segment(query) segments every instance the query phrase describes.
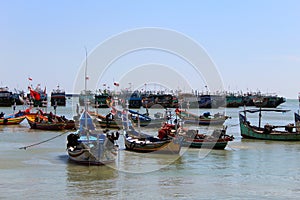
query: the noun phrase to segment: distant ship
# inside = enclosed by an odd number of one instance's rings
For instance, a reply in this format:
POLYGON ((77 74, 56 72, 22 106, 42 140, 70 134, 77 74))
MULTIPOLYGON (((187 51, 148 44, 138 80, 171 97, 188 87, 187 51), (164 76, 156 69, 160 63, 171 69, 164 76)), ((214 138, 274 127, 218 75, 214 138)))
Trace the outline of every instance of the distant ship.
POLYGON ((66 96, 65 91, 59 88, 59 84, 57 87, 57 89, 53 89, 53 91, 51 93, 51 97, 50 102, 51 100, 51 106, 56 106, 54 105, 61 106, 65 106, 66 104, 66 96))
POLYGON ((3 107, 7 107, 12 105, 11 98, 12 92, 10 92, 8 87, 0 87, 0 106, 3 107))

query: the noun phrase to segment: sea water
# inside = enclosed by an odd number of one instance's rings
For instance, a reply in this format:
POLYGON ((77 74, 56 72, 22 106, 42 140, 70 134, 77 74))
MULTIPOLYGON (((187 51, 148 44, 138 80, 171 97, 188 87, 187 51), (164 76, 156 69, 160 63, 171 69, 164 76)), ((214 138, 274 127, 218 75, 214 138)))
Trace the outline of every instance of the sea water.
MULTIPOLYGON (((44 141, 63 133, 63 131, 51 131, 31 130, 25 119, 20 125, 6 126, 0 126, 0 199, 299 199, 300 193, 300 142, 284 142, 242 139, 239 131, 238 113, 243 107, 222 109, 232 118, 226 121, 227 129, 227 134, 235 136, 235 140, 229 143, 225 150, 182 149, 180 155, 166 155, 144 154, 125 151, 123 137, 119 138, 120 149, 118 158, 115 163, 109 166, 80 166, 69 161, 66 150, 66 137, 68 133, 49 141, 35 146, 29 147, 25 150, 19 148, 44 141)), ((294 121, 293 112, 298 110, 298 100, 288 100, 279 108, 292 110, 286 113, 273 113, 263 114, 262 124, 271 122, 276 125, 285 125, 294 121)), ((75 109, 72 103, 68 102, 66 107, 58 107, 56 111, 58 115, 65 115, 68 119, 73 117, 75 109)), ((201 109, 190 109, 191 112, 198 113, 209 111, 213 114, 217 110, 201 109)), ((258 123, 258 114, 247 115, 253 123, 258 123)), ((157 129, 141 130, 156 136, 157 129)), ((7 114, 12 113, 12 108, 0 108, 7 114)), ((105 115, 110 109, 99 109, 98 112, 105 115)), ((164 112, 163 109, 150 110, 150 114, 157 112, 164 112)), ((48 111, 53 111, 53 107, 48 107, 48 111)), ((23 107, 18 105, 17 110, 23 107)))

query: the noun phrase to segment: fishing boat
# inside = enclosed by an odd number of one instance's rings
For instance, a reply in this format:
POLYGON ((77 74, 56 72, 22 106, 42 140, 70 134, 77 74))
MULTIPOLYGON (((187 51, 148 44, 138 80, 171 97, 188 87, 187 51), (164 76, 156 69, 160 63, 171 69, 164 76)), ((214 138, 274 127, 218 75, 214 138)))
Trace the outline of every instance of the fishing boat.
POLYGON ((122 120, 120 116, 113 108, 108 114, 104 115, 94 112, 89 112, 89 114, 95 117, 95 122, 97 122, 97 123, 96 127, 100 126, 101 128, 106 129, 104 128, 113 129, 120 129, 122 126, 122 120))
POLYGON ((125 135, 124 137, 126 150, 131 151, 143 153, 147 153, 154 152, 152 153, 171 154, 177 154, 180 152, 181 146, 181 141, 178 139, 170 138, 166 138, 164 139, 156 137, 143 133, 141 133, 133 129, 129 130, 127 130, 125 135))
POLYGON ((221 125, 230 117, 225 115, 226 114, 218 113, 217 113, 212 116, 210 113, 211 112, 206 112, 202 115, 199 116, 197 115, 182 109, 176 109, 175 112, 177 116, 183 120, 185 124, 189 124, 208 125, 221 125))
POLYGON ((63 122, 58 122, 54 121, 46 116, 42 115, 44 114, 36 113, 38 114, 33 113, 35 114, 26 114, 26 118, 29 124, 31 129, 51 130, 57 131, 58 130, 62 130, 64 129, 66 124, 62 121, 63 122))
POLYGON ((144 94, 141 96, 142 102, 142 106, 145 108, 151 108, 152 106, 157 104, 158 105, 165 108, 173 108, 178 107, 178 98, 171 94, 144 94))
POLYGON ((94 97, 95 101, 95 106, 93 107, 100 108, 109 108, 111 104, 112 100, 111 94, 110 96, 106 91, 102 93, 96 93, 94 97))
POLYGON ((76 129, 76 125, 74 120, 70 120, 68 119, 64 116, 59 116, 50 112, 51 113, 42 112, 44 111, 40 109, 36 109, 39 110, 35 113, 27 113, 26 115, 29 120, 30 118, 30 121, 37 121, 48 122, 48 124, 54 123, 58 123, 59 124, 64 123, 64 125, 63 129, 72 130, 76 129))
POLYGON ((80 120, 80 127, 78 131, 74 133, 70 133, 67 137, 67 150, 70 160, 75 162, 79 164, 96 165, 104 165, 109 164, 115 162, 117 155, 118 147, 115 143, 119 136, 119 132, 111 133, 107 130, 102 131, 96 130, 95 126, 93 122, 92 118, 88 112, 84 111, 81 115, 80 120))
POLYGON ((234 137, 232 135, 230 136, 226 134, 226 128, 220 129, 214 129, 212 135, 200 133, 199 132, 198 130, 192 130, 180 127, 173 124, 166 124, 159 130, 159 134, 164 135, 174 135, 174 134, 183 138, 182 142, 182 146, 184 147, 197 148, 214 149, 221 150, 225 149, 229 141, 233 141, 234 137))
POLYGON ((53 91, 51 93, 51 99, 50 97, 51 106, 65 106, 66 104, 66 95, 64 90, 60 89, 60 87, 58 84, 57 89, 53 89, 53 91))
POLYGON ((267 96, 259 96, 253 99, 253 103, 256 107, 267 108, 275 108, 281 104, 285 102, 286 102, 286 100, 285 98, 276 96, 269 95, 267 96))
POLYGON ((284 113, 289 111, 290 110, 274 109, 263 109, 259 108, 261 109, 253 109, 240 111, 239 114, 240 128, 241 134, 243 138, 256 139, 270 140, 287 141, 299 141, 300 139, 300 134, 297 130, 296 128, 298 128, 293 124, 282 125, 276 126, 278 125, 272 125, 268 123, 263 126, 262 128, 261 123, 262 112, 277 112, 284 113), (249 114, 250 113, 259 113, 259 122, 258 126, 256 126, 252 124, 248 121, 247 114, 249 114))
MULTIPOLYGON (((87 62, 86 60, 85 72, 85 82, 84 84, 85 88, 84 90, 85 92, 83 96, 85 110, 80 114, 79 125, 79 129, 74 133, 70 133, 67 137, 67 150, 70 160, 75 162, 79 164, 98 165, 104 165, 109 164, 115 162, 117 157, 118 145, 114 144, 117 139, 118 141, 119 133, 117 132, 111 134, 108 129, 104 131, 98 131, 96 128, 92 118, 88 111, 88 105, 87 80, 87 62)), ((87 51, 86 53, 86 58, 87 60, 87 51)))
POLYGON ((0 106, 3 107, 7 107, 12 105, 11 97, 12 93, 13 92, 10 92, 8 87, 0 87, 0 106))
POLYGON ((95 100, 95 94, 90 90, 84 90, 80 92, 79 97, 79 102, 80 106, 84 106, 84 98, 87 98, 87 103, 92 104, 94 104, 95 100))
POLYGON ((29 102, 27 103, 33 105, 35 107, 47 107, 47 103, 48 103, 47 99, 46 86, 43 91, 41 88, 39 83, 35 89, 31 88, 33 87, 28 86, 29 92, 29 94, 27 96, 29 102))
MULTIPOLYGON (((21 115, 11 114, 11 115, 0 117, 0 125, 14 125, 19 124, 25 119, 25 115, 21 115)), ((1 116, 3 114, 1 113, 0 113, 1 116)))
MULTIPOLYGON (((123 113, 122 118, 123 128, 125 132, 124 137, 125 144, 126 150, 135 152, 144 153, 148 153, 171 154, 179 154, 181 147, 181 138, 167 137, 169 136, 162 135, 154 136, 144 133, 143 134, 140 130, 140 126, 138 126, 138 131, 133 127, 130 120, 129 119, 128 115, 128 111, 126 108, 123 113)), ((127 109, 129 104, 127 100, 127 109)))

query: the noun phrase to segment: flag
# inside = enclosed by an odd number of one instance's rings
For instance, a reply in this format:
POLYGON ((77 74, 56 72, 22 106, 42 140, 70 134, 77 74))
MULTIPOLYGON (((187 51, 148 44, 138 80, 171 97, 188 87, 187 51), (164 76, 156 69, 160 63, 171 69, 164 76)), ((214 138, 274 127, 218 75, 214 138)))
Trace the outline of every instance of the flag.
POLYGON ((114 85, 118 87, 119 85, 119 83, 118 82, 114 82, 114 85))
POLYGON ((44 91, 43 91, 46 96, 46 87, 45 85, 44 91))
POLYGON ((86 80, 89 80, 89 78, 90 77, 86 76, 86 80))
POLYGON ((40 100, 40 94, 37 92, 31 89, 31 87, 29 87, 28 88, 30 91, 31 98, 32 97, 36 100, 40 100))
POLYGON ((27 78, 29 79, 27 80, 32 81, 32 78, 30 77, 27 78))

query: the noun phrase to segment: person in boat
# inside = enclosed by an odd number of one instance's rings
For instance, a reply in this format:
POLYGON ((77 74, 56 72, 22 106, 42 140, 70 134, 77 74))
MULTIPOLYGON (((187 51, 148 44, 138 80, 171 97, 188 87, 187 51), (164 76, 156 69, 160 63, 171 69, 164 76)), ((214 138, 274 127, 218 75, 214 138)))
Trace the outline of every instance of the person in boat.
POLYGON ((173 129, 169 126, 167 126, 165 125, 164 127, 159 130, 158 135, 157 137, 161 140, 166 140, 171 138, 169 137, 175 137, 174 131, 175 132, 177 131, 173 129))
POLYGON ((109 126, 109 122, 112 121, 113 121, 113 114, 111 112, 107 114, 106 117, 106 124, 108 128, 109 126))
POLYGON ((67 138, 67 149, 69 149, 73 151, 74 149, 78 148, 81 142, 80 142, 77 140, 81 137, 77 134, 74 134, 72 133, 68 135, 67 138))
POLYGON ((207 112, 203 113, 203 115, 204 118, 209 118, 209 116, 211 116, 210 112, 207 112))
POLYGON ((1 112, 0 114, 0 118, 4 118, 5 113, 1 112))
POLYGON ((264 132, 266 134, 267 134, 271 133, 274 128, 275 127, 269 124, 266 124, 264 127, 263 133, 264 132))
POLYGON ((291 123, 285 126, 285 130, 290 133, 294 132, 293 131, 294 126, 295 128, 294 124, 291 123))
POLYGON ((20 110, 15 114, 15 117, 19 117, 24 115, 25 113, 20 110))

